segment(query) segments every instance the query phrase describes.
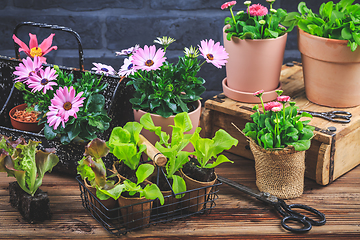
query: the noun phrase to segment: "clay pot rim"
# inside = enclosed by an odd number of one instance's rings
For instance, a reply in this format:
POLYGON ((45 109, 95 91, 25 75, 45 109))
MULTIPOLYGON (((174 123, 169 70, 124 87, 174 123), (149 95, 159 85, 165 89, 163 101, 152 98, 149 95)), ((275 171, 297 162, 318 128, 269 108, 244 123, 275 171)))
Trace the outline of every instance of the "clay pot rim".
MULTIPOLYGON (((215 179, 211 181, 207 182, 202 182, 194 179, 185 174, 181 168, 180 170, 179 170, 182 175, 186 178, 199 184, 206 185, 207 187, 207 185, 211 186, 209 185, 214 185, 214 184, 218 178, 218 176, 216 172, 214 170, 215 178, 215 179)), ((187 191, 191 191, 191 189, 189 190, 188 188, 187 191)))
MULTIPOLYGON (((39 120, 38 120, 34 122, 28 122, 19 120, 13 117, 13 115, 15 111, 15 110, 19 110, 19 108, 21 108, 26 105, 27 107, 27 104, 25 103, 18 105, 12 108, 9 112, 9 116, 13 121, 25 124, 38 124, 39 120)), ((26 107, 23 109, 20 110, 24 110, 26 107)))
MULTIPOLYGON (((276 38, 259 39, 239 39, 238 37, 232 36, 232 38, 235 38, 240 41, 256 42, 273 41, 274 41, 287 36, 288 35, 287 31, 286 33, 280 36, 279 36, 276 38)), ((229 24, 228 24, 223 27, 223 31, 226 35, 225 30, 231 27, 230 26, 229 24)), ((226 38, 225 40, 227 40, 226 38)))
MULTIPOLYGON (((346 46, 347 47, 348 40, 333 39, 324 37, 321 37, 314 35, 311 34, 306 32, 298 27, 298 29, 299 33, 304 35, 310 38, 312 38, 316 40, 325 41, 329 41, 346 46)), ((349 46, 348 48, 350 49, 349 46)))
MULTIPOLYGON (((190 115, 195 113, 197 109, 198 110, 200 107, 201 109, 201 101, 199 100, 195 101, 192 102, 197 102, 198 104, 198 105, 195 110, 192 111, 188 113, 190 115)), ((149 112, 146 111, 141 109, 135 110, 137 109, 133 109, 134 111, 138 111, 143 113, 146 114, 144 113, 149 113, 149 112)), ((150 115, 152 117, 157 116, 161 116, 155 113, 150 113, 150 115)), ((176 115, 172 115, 169 117, 174 116, 176 115)))
MULTIPOLYGON (((222 82, 223 90, 224 93, 227 97, 237 101, 248 103, 261 103, 260 99, 256 97, 254 97, 253 92, 246 92, 238 91, 227 86, 227 77, 225 77, 222 82), (249 100, 249 99, 253 99, 254 100, 249 100)), ((268 102, 276 99, 278 95, 277 96, 276 90, 280 90, 282 87, 282 85, 280 81, 279 84, 277 88, 271 91, 265 91, 263 94, 263 100, 264 102, 268 102)))

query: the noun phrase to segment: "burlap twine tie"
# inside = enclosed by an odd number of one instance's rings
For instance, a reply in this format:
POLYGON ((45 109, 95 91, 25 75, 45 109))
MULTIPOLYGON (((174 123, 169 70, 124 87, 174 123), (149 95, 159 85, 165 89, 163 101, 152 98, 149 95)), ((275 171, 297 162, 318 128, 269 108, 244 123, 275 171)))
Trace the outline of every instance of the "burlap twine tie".
POLYGON ((262 148, 252 141, 250 139, 250 147, 255 159, 256 180, 256 184, 259 190, 263 192, 267 192, 279 198, 284 199, 296 198, 302 195, 304 186, 305 160, 305 151, 298 152, 293 149, 287 149, 275 151, 268 151, 262 148))

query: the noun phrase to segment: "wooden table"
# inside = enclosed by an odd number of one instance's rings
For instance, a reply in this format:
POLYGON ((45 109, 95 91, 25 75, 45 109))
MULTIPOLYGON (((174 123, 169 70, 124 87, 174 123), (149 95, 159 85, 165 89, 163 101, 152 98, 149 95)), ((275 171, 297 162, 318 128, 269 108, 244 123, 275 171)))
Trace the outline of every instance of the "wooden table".
MULTIPOLYGON (((129 233, 118 238, 127 239, 240 239, 262 239, 266 238, 279 239, 296 239, 300 238, 315 239, 360 239, 360 165, 354 169, 327 186, 321 186, 309 179, 305 179, 305 186, 304 193, 300 198, 285 201, 289 204, 296 203, 309 205, 324 213, 328 222, 323 226, 314 227, 310 232, 303 234, 294 234, 283 229, 280 225, 280 216, 271 207, 224 184, 220 186, 219 199, 216 201, 217 205, 210 214, 206 215, 195 216, 185 219, 157 225, 138 231, 129 233)), ((9 203, 8 183, 15 180, 4 173, 0 173, 0 239, 90 239, 94 238, 101 239, 107 239, 116 238, 116 236, 109 234, 98 222, 94 220, 82 206, 78 184, 74 178, 52 173, 45 176, 41 189, 48 192, 53 215, 52 220, 39 224, 30 224, 24 221, 19 213, 9 203)), ((232 164, 224 164, 216 169, 218 174, 253 188, 256 188, 255 181, 254 162, 250 160, 227 153, 228 157, 236 162, 232 164)))

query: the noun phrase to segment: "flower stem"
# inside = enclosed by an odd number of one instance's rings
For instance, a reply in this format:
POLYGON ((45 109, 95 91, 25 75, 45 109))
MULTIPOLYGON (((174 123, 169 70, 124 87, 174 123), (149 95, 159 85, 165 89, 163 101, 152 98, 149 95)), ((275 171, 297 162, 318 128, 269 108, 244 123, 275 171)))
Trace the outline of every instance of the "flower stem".
POLYGON ((283 103, 283 125, 285 125, 285 103, 283 103))
POLYGON ((263 96, 258 97, 260 98, 263 110, 264 115, 265 114, 265 110, 264 103, 262 97, 263 96))
POLYGON ((232 10, 233 6, 232 5, 229 9, 232 16, 233 21, 234 23, 234 27, 236 25, 236 21, 232 10))
POLYGON ((276 111, 276 121, 277 119, 276 125, 275 134, 275 138, 277 141, 277 136, 279 133, 279 121, 278 114, 276 111))

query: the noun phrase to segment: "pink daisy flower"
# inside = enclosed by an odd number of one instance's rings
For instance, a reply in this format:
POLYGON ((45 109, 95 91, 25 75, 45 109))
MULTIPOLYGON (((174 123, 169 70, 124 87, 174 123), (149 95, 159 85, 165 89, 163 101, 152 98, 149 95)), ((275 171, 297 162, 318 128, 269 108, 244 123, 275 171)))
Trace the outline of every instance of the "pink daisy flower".
POLYGON ((29 78, 25 83, 29 85, 27 86, 33 90, 30 91, 34 92, 43 90, 44 95, 45 94, 47 90, 53 90, 52 86, 56 86, 58 84, 55 82, 51 80, 56 80, 57 77, 56 70, 48 66, 45 70, 41 69, 40 70, 38 74, 32 74, 29 78))
POLYGON ((264 91, 265 90, 258 90, 260 91, 256 91, 256 92, 252 94, 257 97, 263 96, 262 95, 264 91))
POLYGON ((52 125, 55 131, 56 130, 60 124, 61 122, 64 129, 65 127, 65 119, 60 116, 58 116, 58 109, 52 106, 49 106, 49 110, 51 110, 46 114, 47 118, 47 122, 51 128, 52 125))
MULTIPOLYGON (((65 86, 64 88, 60 87, 56 92, 55 96, 54 97, 51 101, 53 108, 53 112, 56 108, 58 111, 57 116, 60 116, 66 123, 71 115, 72 116, 76 118, 78 118, 77 117, 76 113, 80 110, 78 109, 83 106, 83 103, 85 98, 83 97, 81 98, 83 92, 78 93, 75 97, 75 93, 76 95, 75 89, 71 85, 69 89, 65 86)), ((50 107, 49 108, 51 111, 50 107)))
POLYGON ((279 96, 277 97, 277 101, 278 101, 282 103, 284 103, 290 101, 290 97, 288 96, 279 96))
POLYGON ((125 77, 126 77, 135 73, 134 64, 132 62, 132 57, 127 58, 129 59, 124 59, 124 63, 121 67, 119 71, 119 75, 125 77))
POLYGON ((266 111, 270 111, 271 109, 275 107, 279 107, 282 108, 282 104, 278 102, 270 102, 265 104, 264 103, 264 108, 266 111))
POLYGON ((20 46, 19 51, 19 52, 24 51, 26 55, 33 58, 36 56, 40 58, 41 63, 46 63, 46 57, 42 57, 53 50, 57 50, 57 46, 50 46, 52 45, 53 37, 55 34, 51 34, 48 38, 44 39, 42 43, 39 46, 36 35, 29 33, 30 39, 29 44, 29 48, 27 45, 14 35, 13 36, 13 40, 20 46))
POLYGON ((268 14, 268 9, 260 4, 254 4, 250 6, 249 7, 247 10, 248 12, 251 16, 263 16, 267 14, 268 14))
POLYGON ((140 46, 137 43, 135 46, 127 49, 124 49, 119 52, 118 51, 114 53, 116 53, 116 56, 123 55, 127 56, 131 56, 133 54, 138 50, 140 46))
POLYGON ((157 52, 155 45, 153 45, 149 47, 145 44, 144 49, 140 48, 132 55, 133 59, 132 62, 135 66, 134 67, 135 71, 139 69, 148 71, 155 70, 159 69, 165 61, 167 57, 164 57, 165 53, 162 49, 158 49, 157 52))
POLYGON ((229 7, 234 5, 238 2, 234 1, 229 1, 231 2, 225 2, 221 7, 222 10, 229 8, 229 7))
POLYGON ((19 64, 20 65, 14 68, 17 70, 12 73, 17 76, 19 76, 13 80, 21 82, 28 80, 29 76, 36 74, 40 69, 42 65, 42 64, 39 57, 35 57, 33 62, 30 57, 25 58, 21 61, 23 62, 19 64))
POLYGON ((271 110, 271 111, 276 112, 280 112, 281 111, 281 107, 273 107, 271 110))
POLYGON ((200 51, 202 56, 205 58, 208 63, 211 63, 218 68, 222 68, 227 62, 228 54, 223 46, 220 46, 220 42, 218 42, 214 44, 214 40, 210 39, 209 41, 207 40, 203 40, 199 43, 201 43, 201 47, 198 45, 200 51))
POLYGON ((91 69, 92 70, 96 72, 96 73, 103 74, 106 76, 111 75, 115 75, 116 73, 116 71, 110 66, 100 63, 93 63, 94 66, 96 66, 91 69))

